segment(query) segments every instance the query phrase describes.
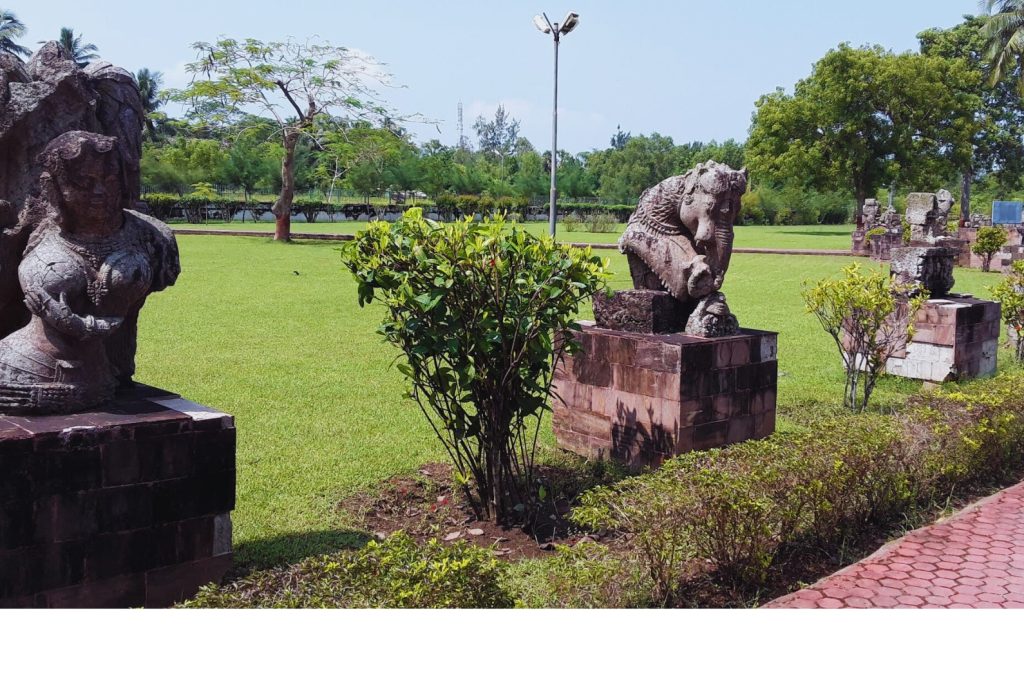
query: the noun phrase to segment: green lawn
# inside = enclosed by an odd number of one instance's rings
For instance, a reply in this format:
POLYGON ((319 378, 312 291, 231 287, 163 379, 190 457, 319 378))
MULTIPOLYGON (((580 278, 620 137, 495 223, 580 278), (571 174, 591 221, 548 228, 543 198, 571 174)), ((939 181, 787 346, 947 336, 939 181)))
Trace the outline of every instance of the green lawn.
MULTIPOLYGON (((381 315, 378 306, 357 307, 355 282, 341 266, 336 242, 303 242, 286 245, 263 239, 180 235, 183 274, 175 287, 151 297, 145 308, 139 337, 138 379, 235 414, 238 428, 238 502, 234 516, 238 563, 266 565, 359 542, 349 517, 335 508, 340 498, 445 455, 415 405, 402 398, 403 386, 393 362, 397 354, 374 333, 381 315)), ((743 326, 780 331, 779 408, 784 417, 814 402, 838 402, 842 392, 842 372, 832 341, 801 308, 800 282, 833 274, 850 259, 835 257, 738 254, 724 289, 743 326)), ((971 270, 957 270, 957 289, 982 295, 999 277, 971 270)), ((886 379, 876 396, 879 404, 891 403, 920 388, 915 382, 886 379)), ((609 254, 617 288, 630 286, 624 257, 609 254)), ((553 441, 545 425, 545 443, 553 441)))
MULTIPOLYGON (((737 226, 735 246, 743 248, 763 248, 829 250, 850 250, 852 225, 737 226)), ((352 234, 366 227, 364 222, 345 221, 308 223, 296 221, 291 225, 294 233, 335 233, 352 234)), ((560 223, 557 236, 560 241, 590 243, 615 243, 626 225, 620 225, 616 233, 570 232, 560 223)), ((213 229, 274 231, 274 223, 269 221, 225 223, 221 221, 212 221, 207 224, 194 226, 183 223, 173 223, 174 228, 208 228, 213 229)), ((535 234, 548 234, 548 222, 530 222, 525 224, 526 229, 535 234)))

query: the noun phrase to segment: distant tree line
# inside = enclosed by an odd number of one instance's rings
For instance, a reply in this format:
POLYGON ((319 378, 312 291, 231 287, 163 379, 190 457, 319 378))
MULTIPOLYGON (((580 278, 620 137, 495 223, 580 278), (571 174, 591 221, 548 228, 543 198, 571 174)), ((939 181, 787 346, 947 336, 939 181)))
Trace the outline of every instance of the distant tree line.
MULTIPOLYGON (((1024 0, 991 0, 986 17, 967 16, 953 28, 922 30, 917 52, 895 53, 878 46, 839 45, 821 58, 791 92, 780 88, 757 100, 747 141, 677 142, 662 134, 636 135, 616 127, 606 148, 575 154, 559 152, 558 183, 562 201, 629 205, 647 188, 706 159, 749 168, 751 179, 742 217, 747 222, 782 223, 839 222, 858 217, 865 198, 947 187, 960 199, 963 217, 969 216, 971 197, 983 212, 989 200, 1013 198, 1024 190, 1024 0)), ((424 196, 445 204, 470 195, 480 200, 543 203, 548 197, 550 156, 520 134, 520 123, 499 105, 492 118, 479 117, 473 125, 475 144, 464 137, 454 146, 433 140, 417 144, 404 119, 376 104, 371 92, 359 99, 346 92, 305 111, 282 85, 302 76, 301 59, 295 69, 260 80, 260 71, 239 67, 238 54, 249 60, 295 44, 223 40, 213 45, 198 42, 193 85, 181 92, 161 92, 161 74, 144 69, 136 75, 147 107, 143 177, 145 190, 184 195, 204 190, 239 191, 247 201, 256 193, 277 193, 289 208, 294 192, 314 193, 328 202, 342 194, 367 198, 394 194, 424 196), (266 114, 250 114, 267 93, 284 93, 291 105, 263 107, 266 114), (190 106, 184 118, 174 119, 159 110, 169 96, 190 106)), ((0 8, 0 51, 24 58, 30 51, 16 42, 26 31, 13 13, 0 8)), ((64 27, 59 41, 82 67, 98 55, 98 48, 64 27)))

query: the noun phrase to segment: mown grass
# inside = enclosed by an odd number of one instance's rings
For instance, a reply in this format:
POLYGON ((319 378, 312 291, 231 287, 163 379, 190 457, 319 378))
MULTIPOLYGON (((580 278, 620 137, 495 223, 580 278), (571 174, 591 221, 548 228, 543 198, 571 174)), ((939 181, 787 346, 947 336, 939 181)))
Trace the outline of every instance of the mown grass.
MULTIPOLYGON (((243 565, 265 566, 364 542, 350 516, 337 510, 339 499, 446 456, 414 403, 402 398, 404 386, 393 363, 398 354, 374 332, 382 314, 378 306, 358 307, 354 279, 341 267, 337 242, 276 243, 265 239, 182 235, 179 239, 184 272, 176 286, 149 299, 141 319, 138 380, 180 392, 183 396, 234 414, 238 428, 238 501, 234 515, 237 562, 243 565)), ((724 291, 743 326, 780 331, 779 403, 784 422, 809 405, 834 404, 842 398, 843 377, 835 347, 813 317, 804 312, 799 293, 802 281, 834 274, 851 260, 847 258, 736 254, 724 291)), ((881 383, 875 400, 882 406, 895 405, 921 385, 891 378, 881 383)), ((997 282, 998 275, 958 269, 956 289, 985 296, 984 286, 997 282)), ((630 286, 624 257, 609 251, 616 289, 630 286)), ((544 425, 544 444, 554 442, 548 425, 544 425)))
MULTIPOLYGON (((736 227, 735 247, 747 248, 805 249, 814 250, 850 250, 852 225, 813 225, 779 226, 749 225, 736 227)), ((296 233, 329 233, 352 234, 366 227, 365 222, 345 221, 308 223, 297 220, 292 222, 292 231, 296 233)), ((626 224, 619 224, 617 232, 607 233, 571 232, 561 222, 556 233, 559 241, 589 243, 613 243, 617 241, 626 224)), ((245 230, 271 232, 275 229, 273 221, 243 222, 237 220, 230 223, 211 221, 205 224, 191 225, 181 222, 173 222, 173 228, 205 228, 241 231, 245 230)), ((548 222, 529 222, 521 225, 535 235, 548 234, 548 222)))

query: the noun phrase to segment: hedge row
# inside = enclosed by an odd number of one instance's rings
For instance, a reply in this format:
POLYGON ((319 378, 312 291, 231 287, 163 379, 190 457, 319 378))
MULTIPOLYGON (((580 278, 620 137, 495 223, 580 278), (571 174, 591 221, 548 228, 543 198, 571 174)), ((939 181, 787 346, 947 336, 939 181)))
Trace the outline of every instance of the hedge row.
MULTIPOLYGON (((153 216, 162 220, 170 219, 178 210, 189 223, 201 223, 213 214, 218 218, 229 221, 242 211, 249 211, 256 220, 271 211, 272 201, 248 201, 233 199, 212 199, 196 194, 177 195, 164 193, 148 193, 143 198, 153 216)), ((308 222, 313 222, 317 214, 324 213, 329 215, 343 214, 350 219, 364 214, 373 215, 390 208, 399 214, 405 208, 402 204, 388 207, 360 204, 335 204, 318 200, 300 197, 295 199, 291 211, 292 215, 303 215, 308 222)))
POLYGON ((681 603, 681 589, 696 576, 727 589, 763 590, 770 575, 784 568, 789 555, 800 550, 834 563, 843 549, 868 533, 884 532, 897 525, 915 525, 950 499, 986 494, 992 484, 1017 480, 1024 464, 1024 372, 1013 372, 951 390, 917 395, 901 413, 824 416, 801 432, 784 433, 714 451, 687 454, 666 462, 659 470, 586 492, 571 517, 588 532, 625 535, 612 546, 591 542, 560 548, 555 556, 505 565, 489 551, 463 543, 451 547, 433 541, 420 547, 401 533, 357 551, 312 558, 288 568, 260 572, 222 587, 210 587, 186 605, 204 607, 470 607, 630 607, 681 603))
POLYGON ((764 584, 782 552, 798 548, 834 554, 866 531, 892 528, 912 513, 955 497, 973 495, 977 486, 1012 479, 1024 466, 1024 375, 1019 372, 973 383, 955 391, 924 394, 912 399, 905 411, 896 415, 864 414, 820 421, 805 433, 776 434, 768 439, 742 443, 723 450, 689 454, 671 460, 655 472, 587 492, 572 519, 592 531, 613 531, 627 535, 631 558, 646 571, 651 599, 658 604, 672 604, 687 576, 704 562, 713 565, 713 579, 728 586, 751 589, 764 584))

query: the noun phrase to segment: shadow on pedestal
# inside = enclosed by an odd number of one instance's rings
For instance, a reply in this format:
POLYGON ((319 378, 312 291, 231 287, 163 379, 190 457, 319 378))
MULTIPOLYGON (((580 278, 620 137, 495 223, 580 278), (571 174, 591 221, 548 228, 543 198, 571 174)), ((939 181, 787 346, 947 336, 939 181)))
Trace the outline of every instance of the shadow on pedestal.
POLYGON ((680 334, 647 334, 599 328, 592 322, 582 322, 577 338, 584 349, 575 356, 565 356, 556 367, 553 391, 553 419, 556 438, 561 447, 594 459, 612 459, 634 466, 660 464, 666 457, 693 450, 709 449, 773 434, 775 426, 777 375, 777 333, 743 329, 735 336, 704 338, 680 334))

